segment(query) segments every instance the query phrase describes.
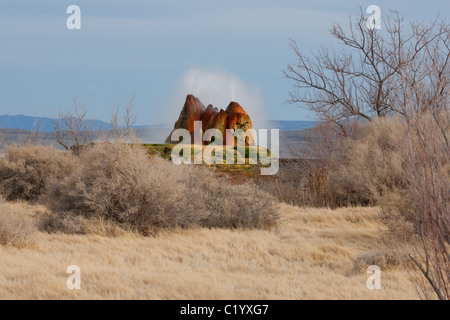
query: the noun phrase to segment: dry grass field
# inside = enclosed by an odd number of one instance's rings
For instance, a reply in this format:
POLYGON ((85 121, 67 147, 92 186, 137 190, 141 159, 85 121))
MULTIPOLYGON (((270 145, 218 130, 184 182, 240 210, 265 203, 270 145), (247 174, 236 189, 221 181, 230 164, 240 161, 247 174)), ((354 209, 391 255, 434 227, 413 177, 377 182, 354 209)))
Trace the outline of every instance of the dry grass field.
MULTIPOLYGON (((379 208, 304 209, 280 204, 282 220, 277 226, 266 230, 224 229, 179 229, 163 232, 151 237, 142 237, 135 233, 124 232, 116 237, 104 237, 97 235, 71 235, 60 233, 50 234, 35 230, 32 239, 25 245, 0 245, 0 299, 419 299, 406 269, 400 265, 394 266, 381 266, 381 290, 369 290, 366 285, 367 277, 362 256, 378 250, 385 228, 379 217, 379 208), (69 290, 66 285, 67 277, 66 269, 69 265, 78 265, 81 269, 81 290, 69 290)), ((46 213, 46 208, 20 203, 1 203, 0 212, 20 211, 22 216, 36 222, 40 216, 46 213)))

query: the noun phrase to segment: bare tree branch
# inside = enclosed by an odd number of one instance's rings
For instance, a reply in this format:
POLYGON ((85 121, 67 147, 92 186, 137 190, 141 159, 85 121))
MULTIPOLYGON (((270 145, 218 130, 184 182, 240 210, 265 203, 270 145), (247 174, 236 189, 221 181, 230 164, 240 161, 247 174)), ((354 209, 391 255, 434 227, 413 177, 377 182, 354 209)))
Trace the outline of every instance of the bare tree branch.
POLYGON ((69 150, 72 145, 85 145, 91 143, 93 140, 93 130, 87 118, 87 112, 85 106, 80 106, 76 99, 73 99, 73 104, 72 111, 66 112, 59 110, 58 115, 58 119, 54 122, 55 136, 58 144, 67 150, 69 150))
POLYGON ((334 24, 329 33, 336 39, 342 50, 338 52, 328 48, 322 48, 309 58, 302 53, 295 40, 291 40, 291 48, 298 60, 292 64, 288 64, 284 74, 293 84, 289 102, 314 112, 322 120, 336 123, 340 128, 345 118, 355 118, 370 120, 374 117, 382 117, 395 113, 404 115, 403 101, 401 101, 402 91, 405 77, 409 78, 408 85, 414 87, 425 82, 430 90, 429 104, 447 94, 444 89, 450 80, 448 76, 448 62, 450 58, 448 28, 446 23, 437 19, 429 25, 421 23, 413 23, 408 27, 404 26, 404 18, 394 11, 384 17, 385 31, 367 29, 364 13, 361 9, 356 19, 349 18, 348 31, 338 24, 334 24), (433 73, 428 71, 436 69, 433 73))
POLYGON ((135 96, 134 94, 127 104, 121 120, 118 112, 120 110, 119 106, 115 106, 111 117, 110 124, 110 128, 106 135, 106 141, 114 140, 112 141, 132 139, 134 136, 134 132, 133 127, 136 123, 137 117, 134 111, 135 104, 134 103, 135 96))

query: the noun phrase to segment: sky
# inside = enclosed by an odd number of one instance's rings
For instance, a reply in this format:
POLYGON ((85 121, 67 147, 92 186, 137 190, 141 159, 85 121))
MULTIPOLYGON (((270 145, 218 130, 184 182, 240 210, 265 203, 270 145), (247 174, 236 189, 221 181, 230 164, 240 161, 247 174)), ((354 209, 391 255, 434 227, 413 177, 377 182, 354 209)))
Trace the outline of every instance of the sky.
POLYGON ((295 59, 289 47, 289 38, 295 39, 303 52, 313 52, 321 46, 336 45, 328 32, 333 22, 345 23, 349 16, 356 16, 360 6, 364 9, 373 3, 381 7, 381 16, 390 9, 398 10, 406 19, 432 21, 438 13, 444 18, 450 11, 450 2, 445 0, 411 1, 301 0, 219 0, 170 0, 160 1, 138 0, 70 0, 46 1, 0 0, 0 114, 57 117, 58 109, 70 110, 74 98, 86 107, 91 118, 108 121, 115 105, 123 106, 133 97, 139 125, 175 122, 188 93, 197 93, 205 105, 212 103, 219 108, 226 108, 227 100, 255 101, 256 106, 251 108, 256 117, 263 114, 268 120, 314 120, 314 115, 303 109, 286 103, 292 83, 283 77, 282 70, 295 59), (69 30, 65 24, 70 15, 65 11, 69 5, 78 5, 81 10, 81 30, 69 30))

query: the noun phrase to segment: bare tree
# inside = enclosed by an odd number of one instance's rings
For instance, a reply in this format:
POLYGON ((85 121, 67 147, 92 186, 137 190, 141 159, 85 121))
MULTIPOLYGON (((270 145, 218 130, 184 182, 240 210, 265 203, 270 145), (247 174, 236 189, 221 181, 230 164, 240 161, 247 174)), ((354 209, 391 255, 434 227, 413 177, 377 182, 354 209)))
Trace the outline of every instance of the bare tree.
MULTIPOLYGON (((444 63, 439 65, 445 69, 450 55, 448 34, 449 28, 445 22, 437 19, 429 25, 415 22, 406 27, 405 19, 396 12, 383 16, 383 30, 368 29, 363 11, 361 10, 355 21, 349 18, 349 30, 345 31, 339 24, 334 24, 329 33, 337 40, 341 50, 324 47, 311 56, 305 55, 293 39, 290 44, 297 59, 295 63, 289 64, 284 72, 285 76, 292 81, 293 85, 289 102, 315 112, 321 120, 333 122, 340 127, 344 135, 347 135, 346 124, 351 118, 370 120, 374 117, 382 117, 390 114, 403 112, 397 106, 401 101, 401 89, 398 78, 402 77, 401 73, 407 70, 412 77, 411 82, 417 84, 425 80, 428 71, 436 66, 430 57, 430 50, 441 50, 439 57, 444 63)), ((427 79, 432 81, 437 79, 427 79)))
POLYGON ((73 106, 72 111, 66 112, 59 110, 58 115, 58 119, 54 122, 55 136, 58 144, 67 150, 69 150, 72 145, 85 145, 91 143, 93 140, 93 129, 87 118, 87 112, 85 106, 80 106, 76 99, 73 99, 73 106))
POLYGON ((396 79, 396 90, 393 95, 393 109, 402 115, 405 119, 408 138, 403 149, 404 167, 405 175, 408 181, 408 192, 411 198, 412 205, 404 211, 413 222, 422 241, 422 247, 409 255, 422 274, 425 281, 416 277, 415 282, 424 298, 431 298, 426 282, 440 300, 450 300, 450 166, 450 107, 450 27, 442 22, 434 33, 425 27, 417 30, 423 47, 422 54, 411 60, 409 64, 399 67, 396 79))
POLYGON ((0 150, 7 144, 9 136, 8 134, 7 127, 8 129, 8 125, 6 122, 5 128, 0 128, 1 129, 3 129, 1 133, 0 142, 0 150))
POLYGON ((338 40, 343 49, 339 51, 324 47, 311 57, 304 55, 292 39, 291 46, 297 58, 296 64, 289 64, 284 75, 294 83, 290 102, 315 112, 318 117, 327 122, 336 124, 344 136, 349 136, 348 125, 354 119, 369 121, 376 117, 399 115, 404 120, 407 138, 398 146, 401 152, 406 183, 405 196, 409 198, 408 205, 398 208, 413 223, 422 243, 410 257, 422 275, 413 279, 423 298, 431 298, 430 289, 440 299, 450 299, 450 209, 450 147, 449 143, 450 125, 450 27, 445 21, 438 18, 430 24, 412 22, 408 26, 396 11, 384 16, 382 30, 370 30, 366 25, 364 15, 361 10, 355 22, 349 19, 349 31, 345 31, 340 25, 335 24, 330 31, 331 35, 338 40))
MULTIPOLYGON (((429 291, 426 284, 427 282, 440 300, 450 300, 450 204, 450 111, 449 107, 450 81, 450 69, 448 56, 443 57, 441 48, 434 46, 427 49, 427 55, 420 61, 416 62, 414 71, 408 70, 402 70, 399 85, 401 89, 401 99, 402 103, 397 105, 401 113, 405 115, 408 138, 403 149, 403 156, 405 160, 404 170, 409 186, 408 190, 412 200, 412 206, 406 209, 406 213, 413 221, 422 242, 422 247, 410 256, 425 278, 426 282, 416 277, 415 282, 418 286, 423 297, 430 298, 429 291), (418 82, 413 80, 419 72, 422 81, 418 82)), ((448 34, 445 45, 448 51, 448 34)))
POLYGON ((135 96, 134 94, 130 100, 127 103, 124 113, 121 120, 119 115, 120 107, 115 105, 110 122, 110 128, 107 132, 105 140, 108 141, 112 141, 132 139, 134 138, 134 132, 133 127, 137 121, 137 117, 134 111, 135 106, 134 101, 135 96))
POLYGON ((39 143, 44 145, 47 138, 47 135, 42 134, 42 129, 43 123, 39 123, 39 121, 35 118, 33 122, 33 125, 29 133, 21 142, 22 144, 27 145, 34 145, 39 143))
POLYGON ((450 154, 447 143, 450 131, 450 123, 448 119, 449 110, 442 111, 440 115, 436 117, 428 110, 423 113, 417 113, 409 115, 407 128, 408 136, 403 149, 404 167, 405 176, 408 182, 407 190, 410 198, 410 205, 402 210, 414 224, 422 242, 422 246, 409 255, 425 278, 426 282, 416 277, 415 282, 424 298, 430 298, 429 292, 426 281, 440 300, 450 300, 450 181, 450 154), (442 126, 446 127, 445 131, 440 131, 442 126))
POLYGON ((2 136, 0 140, 0 148, 1 150, 6 143, 7 143, 8 138, 8 134, 6 131, 3 135, 2 133, 2 136))

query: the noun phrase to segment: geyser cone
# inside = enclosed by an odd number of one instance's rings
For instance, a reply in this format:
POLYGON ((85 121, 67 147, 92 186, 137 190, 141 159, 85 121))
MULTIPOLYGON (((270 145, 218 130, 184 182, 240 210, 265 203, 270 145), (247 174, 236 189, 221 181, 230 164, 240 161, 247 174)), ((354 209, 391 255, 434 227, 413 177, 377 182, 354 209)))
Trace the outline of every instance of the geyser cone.
MULTIPOLYGON (((246 132, 253 127, 250 117, 240 105, 236 102, 231 102, 228 106, 226 110, 219 110, 210 105, 206 109, 199 99, 190 94, 186 98, 186 100, 179 117, 174 126, 174 130, 179 129, 186 129, 193 137, 194 129, 194 121, 201 121, 203 133, 210 129, 217 129, 223 134, 224 144, 234 145, 235 143, 233 137, 226 134, 226 129, 243 130, 247 135, 245 142, 247 145, 251 145, 255 143, 255 139, 252 131, 246 132)), ((166 143, 178 143, 178 141, 171 141, 172 132, 166 140, 166 143)))

